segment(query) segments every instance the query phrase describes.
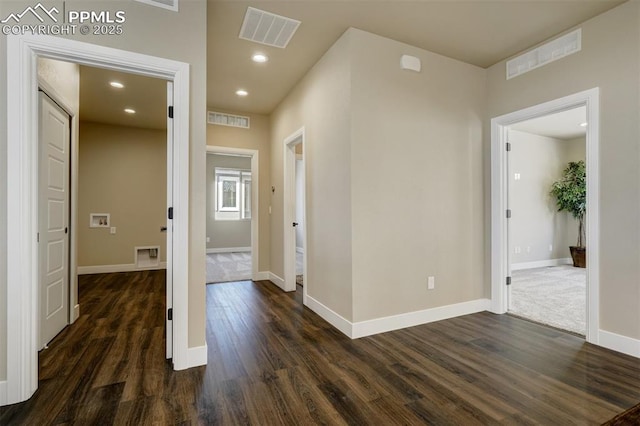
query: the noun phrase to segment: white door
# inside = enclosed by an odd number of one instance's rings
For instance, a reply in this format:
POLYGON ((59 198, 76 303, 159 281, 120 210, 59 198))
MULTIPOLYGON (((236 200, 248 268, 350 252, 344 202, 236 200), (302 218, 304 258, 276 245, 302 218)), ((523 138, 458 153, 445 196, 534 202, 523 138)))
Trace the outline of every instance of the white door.
POLYGON ((167 234, 166 239, 166 314, 165 318, 166 322, 166 359, 173 358, 173 325, 172 318, 173 296, 173 221, 169 216, 169 209, 172 209, 173 203, 173 149, 174 145, 173 106, 173 82, 167 82, 167 104, 170 109, 167 120, 167 221, 166 230, 167 234))
POLYGON ((46 94, 39 91, 39 236, 40 312, 41 316, 39 349, 44 347, 68 324, 69 284, 69 235, 68 231, 69 211, 69 162, 70 120, 68 114, 55 104, 46 94))

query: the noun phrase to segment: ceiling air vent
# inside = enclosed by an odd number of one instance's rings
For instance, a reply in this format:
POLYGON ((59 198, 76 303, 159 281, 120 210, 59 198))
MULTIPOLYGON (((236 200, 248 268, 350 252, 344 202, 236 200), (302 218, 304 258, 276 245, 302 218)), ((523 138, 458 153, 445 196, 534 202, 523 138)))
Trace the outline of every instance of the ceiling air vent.
POLYGON ((507 80, 530 71, 577 52, 581 51, 581 28, 549 42, 513 59, 509 60, 506 65, 507 71, 507 80))
POLYGON ((222 113, 209 111, 207 121, 210 124, 219 125, 242 128, 249 129, 250 127, 250 118, 245 116, 241 116, 222 113))
POLYGON ((179 0, 136 0, 136 1, 147 4, 178 12, 179 8, 178 9, 178 4, 179 0))
POLYGON ((301 22, 300 21, 285 17, 250 7, 248 7, 240 32, 239 38, 271 46, 282 48, 286 47, 296 31, 301 22))

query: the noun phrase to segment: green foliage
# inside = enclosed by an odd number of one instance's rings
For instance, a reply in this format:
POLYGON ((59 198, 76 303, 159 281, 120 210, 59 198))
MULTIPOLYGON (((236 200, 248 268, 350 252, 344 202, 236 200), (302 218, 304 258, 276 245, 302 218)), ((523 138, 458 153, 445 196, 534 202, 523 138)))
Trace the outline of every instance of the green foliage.
POLYGON ((578 247, 583 247, 584 235, 584 218, 586 210, 586 166, 584 161, 570 162, 564 171, 561 179, 552 184, 551 194, 556 198, 556 203, 559 211, 568 211, 579 223, 578 247))

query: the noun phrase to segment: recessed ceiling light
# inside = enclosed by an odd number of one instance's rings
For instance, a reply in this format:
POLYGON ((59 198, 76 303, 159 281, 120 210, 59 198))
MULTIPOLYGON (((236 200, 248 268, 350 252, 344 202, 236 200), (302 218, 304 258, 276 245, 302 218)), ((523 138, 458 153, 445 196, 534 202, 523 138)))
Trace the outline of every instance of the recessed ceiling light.
POLYGON ((252 56, 252 60, 257 63, 264 63, 268 61, 269 59, 265 54, 257 53, 252 56))
POLYGON ((235 92, 238 96, 244 97, 248 95, 248 92, 246 90, 240 89, 235 92))
POLYGON ((112 87, 120 89, 125 87, 124 86, 122 83, 115 81, 110 82, 110 84, 112 87))
POLYGON ((137 112, 134 109, 130 108, 125 108, 124 111, 125 112, 129 114, 134 114, 137 112))
POLYGON ((586 122, 584 122, 580 124, 581 127, 585 127, 589 124, 586 122))

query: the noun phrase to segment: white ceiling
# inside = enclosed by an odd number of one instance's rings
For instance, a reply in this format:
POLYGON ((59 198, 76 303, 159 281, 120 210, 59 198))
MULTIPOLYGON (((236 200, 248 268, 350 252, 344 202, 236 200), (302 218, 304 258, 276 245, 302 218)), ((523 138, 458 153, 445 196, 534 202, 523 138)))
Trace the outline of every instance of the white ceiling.
POLYGON ((567 140, 585 136, 586 132, 586 128, 579 125, 587 122, 586 106, 573 109, 541 117, 529 120, 510 126, 511 129, 533 134, 559 139, 567 140))
POLYGON ((275 1, 208 0, 208 75, 207 100, 210 107, 243 112, 270 113, 291 89, 349 27, 354 27, 482 67, 487 67, 545 40, 624 2, 620 0, 435 0, 406 1, 400 0, 339 0, 335 1, 303 0, 275 1), (286 50, 241 40, 238 36, 246 10, 249 6, 302 21, 286 50), (271 58, 267 64, 255 64, 249 59, 254 52, 264 52, 271 58), (234 94, 239 87, 249 91, 249 96, 241 99, 234 94))
POLYGON ((80 120, 132 127, 137 127, 155 129, 166 129, 167 119, 167 84, 164 80, 80 65, 80 120), (118 81, 126 86, 121 89, 115 89, 108 84, 112 81, 118 81), (136 114, 128 114, 124 112, 125 107, 135 109, 136 114))

